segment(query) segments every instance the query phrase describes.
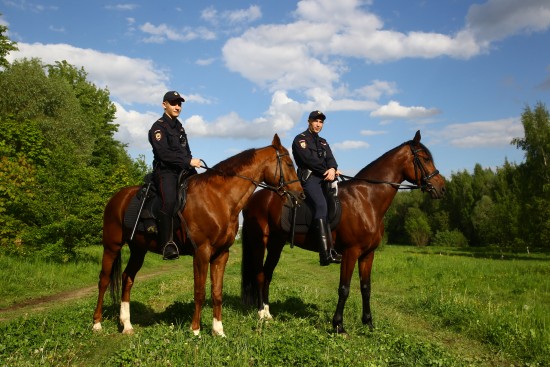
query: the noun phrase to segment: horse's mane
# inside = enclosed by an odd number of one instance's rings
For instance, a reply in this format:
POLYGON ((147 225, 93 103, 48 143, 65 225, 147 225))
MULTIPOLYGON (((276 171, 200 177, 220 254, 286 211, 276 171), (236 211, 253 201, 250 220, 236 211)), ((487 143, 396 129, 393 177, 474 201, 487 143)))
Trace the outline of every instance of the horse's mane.
POLYGON ((257 149, 252 148, 239 153, 224 160, 218 163, 205 172, 201 174, 193 176, 195 180, 205 183, 215 177, 221 176, 225 177, 238 175, 242 168, 246 166, 251 164, 255 158, 256 153, 257 149))
MULTIPOLYGON (((390 150, 381 155, 381 156, 370 163, 358 172, 354 177, 358 177, 370 170, 370 168, 384 159, 388 156, 393 154, 395 151, 400 149, 404 146, 409 146, 414 144, 412 140, 409 140, 390 150)), ((423 144, 419 142, 418 145, 419 143, 420 148, 426 152, 430 157, 432 157, 431 153, 428 148, 423 145, 423 144)))

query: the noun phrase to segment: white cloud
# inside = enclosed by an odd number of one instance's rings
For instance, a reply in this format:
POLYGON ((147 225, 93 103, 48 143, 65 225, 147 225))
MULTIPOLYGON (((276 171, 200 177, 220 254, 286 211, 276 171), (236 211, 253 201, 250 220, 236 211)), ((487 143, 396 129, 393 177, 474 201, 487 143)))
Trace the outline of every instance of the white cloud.
MULTIPOLYGON (((357 0, 303 0, 298 2, 293 23, 283 24, 268 24, 249 29, 240 36, 229 39, 223 47, 223 57, 228 68, 260 86, 271 89, 302 90, 313 87, 334 88, 347 68, 342 62, 346 57, 359 58, 369 62, 382 62, 407 58, 434 58, 444 56, 467 59, 488 51, 492 41, 523 32, 546 30, 550 25, 550 3, 546 0, 489 0, 486 4, 470 6, 466 26, 455 34, 416 31, 404 33, 385 28, 382 19, 364 8, 369 2, 357 0)), ((368 98, 377 98, 376 90, 365 89, 368 98)), ((386 92, 392 93, 396 91, 388 84, 386 92)))
POLYGON ((415 119, 431 117, 440 113, 440 111, 436 109, 428 109, 424 107, 416 106, 408 107, 402 106, 396 101, 391 101, 386 105, 382 106, 370 114, 372 117, 376 117, 388 119, 394 118, 403 119, 415 119))
POLYGON ((523 125, 518 117, 514 117, 491 121, 483 121, 460 124, 451 124, 438 133, 434 134, 434 138, 443 140, 453 146, 463 148, 486 147, 502 147, 509 146, 513 138, 520 137, 524 135, 523 125))
POLYGON ((115 135, 115 138, 125 143, 131 143, 131 147, 135 149, 143 149, 150 148, 148 140, 148 132, 153 122, 161 116, 158 112, 149 112, 143 113, 133 110, 127 110, 120 104, 115 102, 116 110, 116 117, 114 123, 119 125, 118 131, 115 135))
POLYGON ((386 134, 389 132, 385 131, 381 131, 367 130, 361 130, 360 133, 361 135, 366 136, 373 136, 386 134))
POLYGON ((228 24, 233 25, 246 23, 250 23, 255 21, 261 19, 262 15, 260 7, 256 5, 252 5, 246 9, 240 9, 236 10, 219 12, 213 5, 205 9, 201 13, 201 19, 215 25, 223 25, 228 24))
POLYGON ((347 150, 360 149, 364 149, 369 148, 370 144, 364 141, 347 140, 345 141, 332 144, 333 149, 336 150, 347 150))
POLYGON ((46 44, 36 43, 32 44, 18 43, 19 51, 15 51, 8 55, 8 60, 19 58, 39 58, 45 63, 52 64, 57 61, 66 60, 69 64, 84 68, 90 80, 101 88, 108 87, 112 96, 124 103, 135 103, 158 104, 167 88, 165 83, 169 80, 167 73, 155 66, 151 60, 131 58, 110 53, 105 53, 90 49, 84 49, 65 44, 46 44))
POLYGON ((203 27, 195 27, 197 28, 185 27, 182 29, 176 29, 165 24, 154 25, 151 23, 147 22, 138 28, 145 33, 151 35, 143 40, 144 42, 151 43, 163 43, 167 41, 173 41, 186 42, 197 39, 210 40, 216 39, 215 33, 203 27))
POLYGON ((195 64, 202 66, 207 66, 212 64, 215 60, 215 58, 208 58, 206 59, 200 59, 196 60, 195 64))
POLYGON ((105 9, 109 10, 126 11, 130 11, 135 9, 139 7, 138 6, 137 4, 127 3, 126 4, 122 4, 110 5, 105 6, 105 9))
POLYGON ((479 42, 488 42, 497 41, 515 34, 543 31, 550 27, 550 2, 546 0, 524 0, 520 1, 512 0, 489 0, 483 4, 475 4, 470 7, 467 17, 467 30, 472 33, 479 42))

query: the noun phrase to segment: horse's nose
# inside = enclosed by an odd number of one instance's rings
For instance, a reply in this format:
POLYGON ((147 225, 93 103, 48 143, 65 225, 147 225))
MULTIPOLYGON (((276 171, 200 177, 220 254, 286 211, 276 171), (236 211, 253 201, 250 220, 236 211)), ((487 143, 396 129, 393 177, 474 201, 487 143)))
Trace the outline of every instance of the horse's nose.
POLYGON ((298 196, 299 200, 301 201, 305 200, 306 197, 304 192, 301 192, 298 196))

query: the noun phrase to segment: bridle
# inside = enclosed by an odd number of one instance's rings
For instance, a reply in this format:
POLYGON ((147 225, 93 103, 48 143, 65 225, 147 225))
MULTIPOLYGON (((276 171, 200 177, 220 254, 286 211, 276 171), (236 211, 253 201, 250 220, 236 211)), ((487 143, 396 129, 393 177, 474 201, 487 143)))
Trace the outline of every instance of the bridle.
POLYGON ((424 192, 430 192, 436 189, 433 186, 430 181, 433 177, 439 174, 439 172, 436 168, 431 174, 429 174, 417 153, 424 150, 424 148, 415 149, 413 146, 412 141, 409 145, 413 156, 413 162, 415 174, 415 182, 420 182, 420 185, 416 185, 424 192))
POLYGON ((435 190, 434 186, 431 184, 430 180, 440 172, 437 169, 431 173, 429 173, 419 157, 418 153, 426 150, 423 148, 414 149, 413 142, 408 142, 413 158, 413 164, 415 176, 415 184, 406 184, 373 179, 352 177, 351 176, 341 175, 338 177, 345 179, 356 180, 360 180, 375 184, 387 184, 392 186, 397 189, 408 189, 410 190, 419 189, 424 192, 430 192, 435 190))

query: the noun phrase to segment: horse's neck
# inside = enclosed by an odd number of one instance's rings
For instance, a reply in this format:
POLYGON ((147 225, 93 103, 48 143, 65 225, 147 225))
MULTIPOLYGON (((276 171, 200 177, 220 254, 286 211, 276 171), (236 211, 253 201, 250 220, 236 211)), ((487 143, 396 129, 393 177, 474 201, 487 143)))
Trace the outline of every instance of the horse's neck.
POLYGON ((404 160, 405 158, 401 150, 396 148, 395 152, 391 154, 387 154, 374 161, 358 173, 355 177, 360 179, 354 182, 359 186, 363 186, 368 192, 367 196, 373 207, 377 209, 379 216, 383 216, 386 212, 391 204, 397 192, 396 188, 393 184, 399 184, 405 180, 403 172, 404 160), (381 182, 372 184, 366 182, 381 182))

